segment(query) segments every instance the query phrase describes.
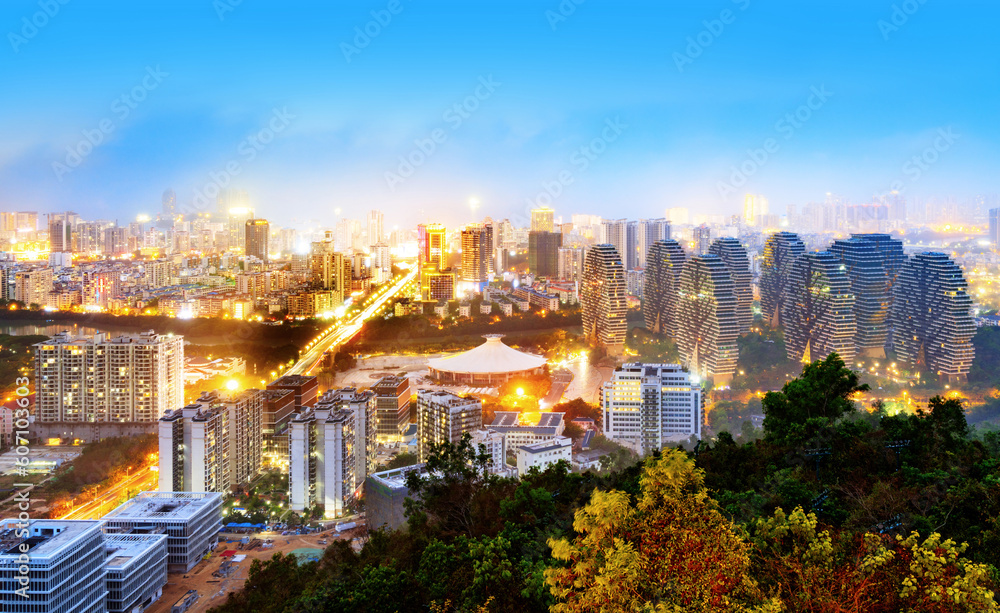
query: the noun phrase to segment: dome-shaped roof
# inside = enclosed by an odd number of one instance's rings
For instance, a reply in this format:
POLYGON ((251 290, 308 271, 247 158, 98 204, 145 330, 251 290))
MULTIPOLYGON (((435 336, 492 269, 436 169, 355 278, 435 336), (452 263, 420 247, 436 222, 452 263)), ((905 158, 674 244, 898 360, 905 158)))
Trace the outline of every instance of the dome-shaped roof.
POLYGON ((472 350, 443 357, 429 360, 428 367, 433 370, 455 373, 479 374, 516 372, 532 370, 542 367, 546 362, 545 358, 516 350, 504 344, 501 340, 503 335, 496 334, 484 335, 486 342, 472 350))

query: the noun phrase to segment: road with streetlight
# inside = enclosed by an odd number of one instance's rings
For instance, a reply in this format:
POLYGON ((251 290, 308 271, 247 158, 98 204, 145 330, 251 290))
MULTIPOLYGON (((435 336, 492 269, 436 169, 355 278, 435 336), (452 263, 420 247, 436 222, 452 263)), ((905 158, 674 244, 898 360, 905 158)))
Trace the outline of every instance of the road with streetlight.
POLYGON ((158 491, 158 472, 154 470, 152 466, 143 466, 133 474, 129 474, 124 480, 111 486, 92 500, 74 507, 71 511, 59 518, 76 520, 85 519, 98 519, 115 508, 124 498, 132 496, 142 491, 158 491))
POLYGON ((300 354, 300 359, 284 374, 301 375, 309 375, 321 361, 326 352, 351 340, 363 327, 365 321, 373 317, 383 309, 389 301, 398 296, 417 276, 419 270, 415 267, 397 278, 368 297, 362 305, 362 309, 349 317, 332 325, 324 330, 315 338, 309 342, 300 354))

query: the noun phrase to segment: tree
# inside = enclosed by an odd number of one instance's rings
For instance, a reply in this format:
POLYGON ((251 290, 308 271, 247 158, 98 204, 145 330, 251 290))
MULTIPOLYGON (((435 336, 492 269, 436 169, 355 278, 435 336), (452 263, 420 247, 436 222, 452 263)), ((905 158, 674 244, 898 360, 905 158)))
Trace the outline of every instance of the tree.
POLYGON ((642 473, 640 498, 634 506, 626 492, 594 490, 589 504, 575 513, 574 530, 580 535, 572 539, 551 539, 552 556, 565 565, 545 571, 546 580, 557 603, 550 609, 554 613, 585 611, 625 612, 640 611, 779 611, 778 603, 767 601, 749 574, 749 547, 738 534, 734 525, 720 514, 704 487, 704 475, 682 451, 668 450, 647 460, 642 473))
POLYGON ((823 359, 804 366, 801 376, 785 384, 780 392, 768 392, 763 398, 763 409, 765 414, 764 427, 766 435, 770 440, 792 444, 803 441, 816 431, 844 415, 855 410, 851 395, 869 389, 868 384, 859 384, 858 375, 849 369, 835 352, 823 359))
POLYGON ((489 471, 490 456, 482 448, 475 449, 466 433, 458 444, 444 443, 431 446, 424 471, 412 471, 407 476, 406 482, 409 493, 405 506, 410 530, 417 533, 430 529, 446 538, 461 535, 473 537, 483 534, 495 535, 502 528, 499 513, 500 501, 508 497, 515 484, 512 480, 506 487, 500 487, 503 480, 489 471))

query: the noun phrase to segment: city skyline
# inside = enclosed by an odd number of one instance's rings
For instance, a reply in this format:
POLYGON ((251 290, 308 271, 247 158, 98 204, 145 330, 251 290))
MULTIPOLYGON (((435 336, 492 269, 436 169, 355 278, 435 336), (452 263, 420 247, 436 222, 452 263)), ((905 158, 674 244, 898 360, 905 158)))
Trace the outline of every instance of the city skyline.
POLYGON ((8 47, 0 59, 14 91, 0 151, 0 207, 6 210, 77 211, 89 218, 129 219, 158 211, 164 188, 176 189, 178 210, 194 206, 213 186, 246 189, 261 218, 292 210, 292 227, 349 216, 354 209, 384 209, 388 227, 434 218, 453 226, 486 215, 516 218, 538 204, 612 217, 624 201, 633 217, 660 218, 667 207, 685 206, 716 214, 740 214, 744 192, 765 194, 775 210, 822 200, 829 191, 857 203, 897 188, 912 200, 1000 192, 993 174, 1000 132, 988 109, 995 107, 998 54, 986 29, 998 9, 980 1, 901 8, 892 4, 757 5, 749 0, 670 8, 634 2, 631 11, 589 3, 479 3, 456 10, 443 3, 375 2, 336 8, 310 6, 300 11, 223 0, 150 6, 124 16, 111 5, 60 6, 48 17, 36 2, 10 2, 0 9, 0 17, 8 26, 8 47), (963 30, 940 46, 940 28, 963 30))

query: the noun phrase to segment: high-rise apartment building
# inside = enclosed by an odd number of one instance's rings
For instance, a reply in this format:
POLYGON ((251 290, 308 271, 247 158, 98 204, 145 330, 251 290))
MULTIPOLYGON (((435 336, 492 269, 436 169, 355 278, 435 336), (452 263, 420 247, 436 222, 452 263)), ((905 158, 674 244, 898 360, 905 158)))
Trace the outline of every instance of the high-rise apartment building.
POLYGON ((624 219, 609 221, 602 221, 600 225, 600 230, 597 242, 601 244, 608 244, 614 247, 620 259, 625 270, 629 269, 629 263, 628 255, 631 251, 628 241, 628 222, 624 219))
POLYGON ((738 355, 737 338, 739 334, 739 322, 737 316, 737 300, 731 274, 720 256, 709 254, 691 257, 684 264, 681 273, 676 309, 675 337, 683 362, 691 373, 707 378, 712 377, 716 383, 728 381, 735 372, 738 355))
POLYGON ((267 390, 291 390, 294 394, 295 411, 299 411, 306 407, 313 406, 317 400, 319 387, 318 378, 314 376, 296 375, 288 375, 286 374, 267 385, 267 390))
POLYGON ((715 239, 709 249, 709 253, 719 256, 723 261, 730 273, 733 283, 733 290, 736 296, 736 315, 740 334, 744 334, 749 331, 752 321, 752 304, 753 300, 752 279, 750 268, 750 263, 746 248, 736 238, 728 237, 715 239))
POLYGON ((705 255, 709 253, 711 242, 711 230, 708 226, 704 224, 693 229, 694 255, 705 255))
POLYGON ((246 252, 246 239, 247 235, 246 228, 247 223, 254 218, 254 211, 249 208, 241 208, 230 209, 228 213, 228 235, 227 246, 229 250, 234 251, 246 252))
POLYGON ((376 210, 372 210, 368 212, 367 239, 368 245, 375 245, 385 240, 384 221, 384 215, 382 211, 376 210))
POLYGON ((761 195, 746 194, 744 202, 743 219, 744 223, 751 226, 761 224, 762 217, 769 215, 769 206, 767 198, 761 195))
POLYGON ((352 270, 352 264, 350 259, 345 257, 344 254, 334 250, 334 241, 328 240, 313 242, 310 255, 310 268, 312 284, 317 288, 330 291, 335 294, 333 300, 336 305, 340 305, 351 294, 352 270))
POLYGON ((250 205, 248 192, 244 190, 228 188, 220 190, 216 200, 218 217, 225 218, 227 217, 231 209, 249 209, 250 205))
POLYGON ((857 354, 868 357, 885 357, 885 349, 890 344, 892 289, 899 271, 906 260, 901 241, 884 234, 855 234, 849 239, 836 240, 829 249, 838 255, 850 280, 851 292, 855 297, 854 309, 856 324, 855 343, 857 354))
POLYGON ((183 406, 183 337, 157 334, 151 331, 137 335, 124 335, 112 338, 104 334, 79 338, 60 332, 50 340, 34 345, 36 388, 36 424, 109 423, 154 423, 169 410, 183 406))
POLYGON ((430 454, 432 446, 447 442, 454 444, 459 443, 463 435, 482 428, 482 402, 474 398, 464 398, 446 391, 420 389, 417 394, 418 454, 421 462, 426 461, 430 454))
POLYGON ((669 222, 665 219, 642 219, 637 222, 637 251, 636 268, 645 268, 647 264, 647 256, 654 243, 658 241, 667 240, 671 240, 671 228, 669 222))
POLYGON ((258 476, 263 464, 263 420, 265 396, 261 390, 251 389, 236 393, 223 395, 217 392, 205 393, 196 402, 166 413, 159 421, 159 488, 164 491, 213 492, 228 494, 234 485, 249 483, 258 476))
POLYGON ((967 290, 968 284, 960 267, 944 253, 924 252, 911 257, 901 269, 894 287, 892 315, 893 327, 893 345, 898 358, 915 370, 926 370, 948 381, 962 381, 967 377, 975 352, 972 339, 975 334, 975 325, 972 312, 972 299, 967 290))
POLYGON ((643 292, 642 309, 646 328, 653 332, 675 336, 673 327, 676 321, 676 306, 678 298, 681 272, 687 256, 680 244, 674 240, 661 240, 654 243, 647 254, 643 292))
POLYGON ((410 421, 410 384, 408 378, 391 375, 383 377, 371 387, 371 391, 375 393, 377 425, 377 442, 398 442, 409 425, 410 421))
POLYGON ((675 443, 692 435, 700 437, 702 430, 702 387, 692 381, 691 375, 679 365, 628 363, 616 368, 611 379, 602 385, 600 401, 605 435, 610 439, 630 447, 642 455, 661 450, 670 443, 675 443))
POLYGON ((176 214, 177 210, 176 194, 173 189, 167 187, 162 196, 162 212, 165 217, 171 218, 176 214))
POLYGON ((988 225, 989 239, 994 247, 995 248, 1000 247, 1000 208, 989 209, 988 216, 988 225))
POLYGON ((786 286, 786 297, 782 304, 782 319, 784 323, 786 354, 789 359, 807 362, 823 359, 835 351, 848 365, 854 360, 856 327, 855 298, 847 272, 838 255, 830 251, 806 253, 798 257, 793 264, 786 286))
POLYGON ((125 228, 115 226, 103 230, 102 253, 109 256, 120 256, 128 251, 128 246, 125 228))
POLYGON ((552 209, 545 207, 531 209, 531 223, 530 230, 533 232, 555 232, 554 213, 552 209))
POLYGON ((445 226, 440 224, 420 224, 418 228, 418 256, 421 267, 427 267, 440 270, 448 266, 448 248, 446 230, 445 226))
POLYGON ((53 289, 53 268, 41 267, 27 270, 14 271, 14 299, 22 302, 27 306, 34 304, 41 306, 47 306, 50 293, 53 289))
POLYGON ((468 224, 461 232, 461 256, 462 268, 461 273, 463 281, 474 283, 482 283, 488 281, 489 275, 492 270, 492 231, 484 224, 468 224))
POLYGON ((264 219, 248 219, 245 223, 245 254, 256 258, 266 263, 269 261, 269 242, 270 234, 268 221, 264 219))
POLYGON ((584 252, 583 248, 575 247, 562 247, 558 249, 558 266, 557 275, 559 279, 569 281, 580 282, 582 278, 584 258, 584 252))
POLYGON ((346 514, 359 497, 367 474, 373 471, 376 458, 375 397, 371 392, 358 393, 355 389, 329 390, 313 408, 308 408, 292 420, 289 441, 289 492, 290 510, 301 512, 308 508, 323 507, 325 517, 332 518, 346 514))
POLYGON ((618 252, 611 244, 601 244, 590 247, 585 257, 583 278, 580 290, 582 306, 582 317, 584 337, 590 342, 600 344, 613 353, 620 353, 624 348, 625 335, 627 331, 626 310, 627 312, 625 270, 618 252))
POLYGON ((528 238, 528 271, 539 277, 547 277, 554 278, 558 276, 559 250, 562 245, 562 234, 557 232, 531 231, 528 238))
POLYGON ((787 296, 787 287, 794 261, 805 252, 805 245, 796 234, 789 232, 779 232, 770 235, 764 246, 759 280, 761 309, 765 320, 772 326, 782 325, 782 308, 787 296))

